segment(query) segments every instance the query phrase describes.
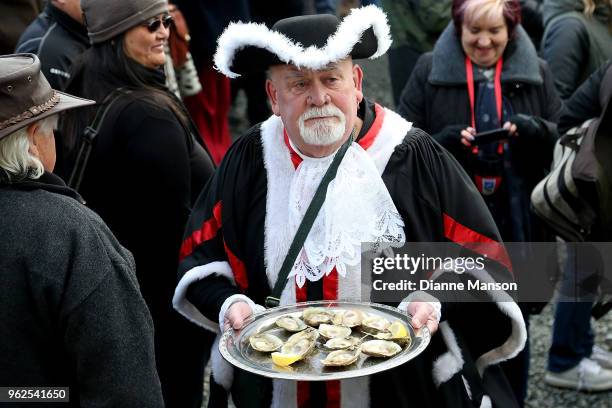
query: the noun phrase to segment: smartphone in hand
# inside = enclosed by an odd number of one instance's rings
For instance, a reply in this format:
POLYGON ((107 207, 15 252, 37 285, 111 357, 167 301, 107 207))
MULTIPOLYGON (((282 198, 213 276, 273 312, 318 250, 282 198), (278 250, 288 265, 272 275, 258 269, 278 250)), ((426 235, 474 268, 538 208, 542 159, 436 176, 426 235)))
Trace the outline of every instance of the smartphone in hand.
POLYGON ((509 138, 509 129, 499 128, 483 132, 478 133, 474 135, 474 139, 471 143, 471 145, 476 146, 500 141, 509 138))

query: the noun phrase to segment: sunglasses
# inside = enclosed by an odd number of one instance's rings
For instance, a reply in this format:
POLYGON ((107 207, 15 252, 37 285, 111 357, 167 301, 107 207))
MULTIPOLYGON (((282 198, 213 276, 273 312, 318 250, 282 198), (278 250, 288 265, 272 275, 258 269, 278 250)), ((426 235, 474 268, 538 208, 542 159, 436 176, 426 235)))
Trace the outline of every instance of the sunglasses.
POLYGON ((160 18, 154 18, 141 24, 146 27, 150 33, 153 33, 159 30, 160 26, 163 24, 164 28, 168 29, 173 21, 173 17, 169 15, 165 15, 160 18))

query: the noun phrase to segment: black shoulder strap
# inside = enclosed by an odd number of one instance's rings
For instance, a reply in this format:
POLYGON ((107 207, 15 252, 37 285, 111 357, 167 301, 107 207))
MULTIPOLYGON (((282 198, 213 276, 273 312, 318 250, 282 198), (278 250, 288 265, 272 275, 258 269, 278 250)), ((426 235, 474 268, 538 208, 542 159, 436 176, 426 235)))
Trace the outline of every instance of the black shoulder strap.
POLYGON ((78 191, 93 145, 93 143, 106 116, 113 104, 122 96, 130 93, 130 91, 122 88, 118 88, 109 94, 100 105, 92 123, 84 129, 80 148, 72 171, 67 185, 77 191, 78 191))
POLYGON ((282 292, 286 286, 287 278, 317 216, 321 207, 325 200, 328 186, 331 181, 335 178, 339 166, 346 152, 352 143, 354 135, 352 133, 345 143, 341 146, 323 177, 306 212, 293 240, 279 272, 275 285, 270 296, 266 297, 265 304, 267 308, 275 307, 279 305, 282 292))

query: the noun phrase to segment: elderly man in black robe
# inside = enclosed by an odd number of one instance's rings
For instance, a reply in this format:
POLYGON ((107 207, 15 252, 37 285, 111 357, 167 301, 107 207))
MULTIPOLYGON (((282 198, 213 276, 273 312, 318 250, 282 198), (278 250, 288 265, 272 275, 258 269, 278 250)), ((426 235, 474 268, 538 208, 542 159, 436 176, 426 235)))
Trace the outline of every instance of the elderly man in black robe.
MULTIPOLYGON (((393 112, 364 98, 362 88, 363 71, 352 59, 378 57, 386 52, 391 42, 385 14, 373 5, 354 10, 342 21, 331 15, 302 16, 281 20, 271 29, 255 24, 232 23, 219 39, 215 60, 217 68, 229 77, 267 71, 266 90, 274 115, 250 130, 232 146, 216 174, 201 195, 189 221, 181 250, 180 281, 174 296, 174 307, 195 323, 215 332, 228 327, 238 328, 268 300, 292 242, 321 181, 336 155, 344 154, 333 181, 327 186, 325 200, 285 279, 280 281, 280 305, 312 300, 363 300, 369 297, 362 285, 360 264, 361 242, 386 242, 394 246, 409 242, 454 242, 460 245, 499 244, 499 233, 477 190, 456 161, 427 134, 393 112)), ((232 393, 236 406, 323 406, 368 407, 394 401, 394 406, 419 407, 492 406, 516 406, 513 396, 496 364, 519 353, 527 337, 519 309, 509 296, 491 295, 488 303, 457 303, 457 293, 415 291, 398 306, 412 315, 413 327, 427 326, 433 334, 429 348, 416 358, 396 368, 367 377, 325 382, 270 380, 230 367, 213 351, 213 381, 232 393)), ((499 251, 481 278, 505 282, 512 280, 508 259, 499 251)), ((456 281, 466 278, 452 270, 438 274, 437 281, 456 281)))

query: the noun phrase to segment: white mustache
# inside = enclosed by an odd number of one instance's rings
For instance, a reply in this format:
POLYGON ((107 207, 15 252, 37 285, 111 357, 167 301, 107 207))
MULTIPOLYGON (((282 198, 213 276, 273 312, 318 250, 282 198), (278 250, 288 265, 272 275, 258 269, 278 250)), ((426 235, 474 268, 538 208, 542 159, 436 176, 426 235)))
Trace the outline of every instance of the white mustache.
POLYGON ((343 112, 335 105, 330 104, 319 107, 313 107, 304 112, 299 118, 298 122, 300 133, 303 139, 307 144, 314 145, 324 146, 332 144, 341 139, 344 133, 345 129, 346 118, 343 112), (329 118, 334 117, 338 120, 330 123, 326 120, 318 120, 312 125, 306 127, 305 120, 324 117, 329 118))
POLYGON ((330 105, 325 105, 321 107, 313 107, 303 113, 300 117, 300 121, 304 122, 306 120, 318 117, 326 117, 333 116, 339 118, 344 117, 343 113, 339 108, 332 104, 328 104, 330 105))

